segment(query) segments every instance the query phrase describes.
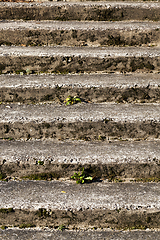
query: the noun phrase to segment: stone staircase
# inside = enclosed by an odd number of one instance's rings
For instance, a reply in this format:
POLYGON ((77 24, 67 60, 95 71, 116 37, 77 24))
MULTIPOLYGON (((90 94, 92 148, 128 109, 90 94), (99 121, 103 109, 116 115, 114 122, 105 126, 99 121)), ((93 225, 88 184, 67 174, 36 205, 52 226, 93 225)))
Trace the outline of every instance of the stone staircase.
POLYGON ((0 2, 0 158, 0 239, 99 239, 160 239, 160 127, 160 2, 126 2, 87 2, 63 2, 0 2), (83 168, 85 184, 77 184, 71 177, 78 173, 83 174, 83 168), (66 106, 65 102, 68 96, 80 98, 81 102, 66 106), (92 180, 85 180, 86 177, 92 177, 92 180))

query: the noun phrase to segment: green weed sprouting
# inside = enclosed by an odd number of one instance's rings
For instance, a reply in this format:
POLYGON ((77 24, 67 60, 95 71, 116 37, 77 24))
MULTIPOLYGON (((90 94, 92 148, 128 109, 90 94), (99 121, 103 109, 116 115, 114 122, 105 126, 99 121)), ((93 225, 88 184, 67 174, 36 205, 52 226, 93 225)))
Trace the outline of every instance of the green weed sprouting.
POLYGON ((91 176, 85 177, 84 168, 82 169, 82 173, 78 172, 79 173, 74 173, 73 177, 72 175, 71 178, 72 179, 76 180, 76 183, 79 184, 81 183, 82 184, 86 181, 84 180, 88 181, 92 181, 93 179, 91 176))
POLYGON ((39 160, 38 163, 38 165, 44 165, 44 162, 39 160))
POLYGON ((62 231, 66 228, 65 227, 64 225, 59 225, 58 230, 62 231))
POLYGON ((73 97, 69 95, 64 102, 67 104, 65 105, 71 105, 75 104, 79 102, 81 103, 81 99, 75 96, 73 97))

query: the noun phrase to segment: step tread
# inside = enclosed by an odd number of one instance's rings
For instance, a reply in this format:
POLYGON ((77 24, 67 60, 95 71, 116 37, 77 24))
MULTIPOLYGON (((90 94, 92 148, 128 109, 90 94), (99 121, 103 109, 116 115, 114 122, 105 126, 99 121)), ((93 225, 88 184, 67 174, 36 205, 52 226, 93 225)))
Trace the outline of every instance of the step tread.
POLYGON ((160 141, 120 141, 114 141, 107 144, 104 142, 97 142, 69 141, 61 142, 63 141, 43 140, 45 141, 37 140, 31 140, 26 142, 22 141, 10 141, 10 142, 0 140, 0 159, 3 163, 4 158, 6 164, 15 163, 17 162, 22 163, 36 164, 37 160, 46 161, 50 161, 54 164, 106 164, 116 163, 120 164, 122 163, 127 165, 128 163, 137 164, 147 163, 149 164, 158 162, 160 159, 160 141))
POLYGON ((139 2, 133 1, 126 1, 128 2, 122 1, 99 1, 86 1, 82 2, 74 1, 76 2, 69 1, 65 2, 61 1, 46 1, 44 2, 22 2, 0 2, 0 6, 4 7, 6 6, 13 7, 21 7, 26 6, 32 8, 30 7, 37 6, 35 7, 44 6, 49 6, 47 7, 54 6, 89 6, 87 7, 96 6, 102 6, 115 7, 119 6, 124 7, 129 7, 127 6, 136 7, 151 8, 160 8, 160 3, 156 1, 149 1, 145 2, 143 1, 139 2))
POLYGON ((143 88, 150 87, 156 87, 156 88, 160 86, 160 74, 156 74, 148 73, 149 74, 141 73, 138 74, 134 73, 132 74, 77 74, 57 75, 53 74, 29 75, 30 76, 25 75, 21 76, 22 75, 3 75, 5 74, 0 75, 0 88, 16 89, 17 88, 36 88, 40 89, 45 88, 54 88, 58 86, 63 88, 68 87, 89 88, 94 87, 98 88, 113 87, 120 88, 145 87, 143 88))
POLYGON ((73 230, 68 231, 66 230, 62 232, 60 231, 48 229, 43 230, 39 228, 33 229, 23 229, 9 228, 5 230, 0 230, 0 238, 1 236, 3 240, 8 240, 15 239, 15 237, 18 239, 28 240, 28 239, 32 240, 36 238, 37 240, 41 240, 43 237, 43 240, 59 240, 63 239, 66 240, 70 239, 71 240, 77 239, 78 240, 91 240, 89 239, 95 240, 100 239, 98 240, 107 239, 118 240, 116 239, 123 240, 128 240, 128 239, 132 240, 143 239, 148 240, 152 239, 153 240, 157 240, 159 237, 160 232, 155 230, 146 230, 148 231, 141 230, 127 231, 105 230, 91 230, 87 231, 81 230, 73 230))
POLYGON ((159 46, 160 44, 159 40, 160 36, 160 22, 146 22, 148 21, 140 22, 134 21, 112 22, 104 22, 74 21, 18 21, 0 21, 0 30, 1 34, 0 39, 0 46, 4 45, 13 46, 17 45, 22 46, 52 46, 56 45, 71 46, 90 46, 94 47, 101 46, 141 46, 159 46))
POLYGON ((91 122, 109 120, 117 122, 123 122, 127 121, 132 122, 143 121, 141 122, 148 121, 155 121, 159 122, 160 118, 159 114, 160 104, 157 103, 153 104, 115 104, 111 103, 99 104, 88 104, 84 103, 71 106, 67 106, 61 105, 54 103, 50 104, 46 104, 24 105, 11 104, 6 105, 2 104, 0 106, 1 113, 0 120, 1 123, 13 123, 17 122, 26 123, 32 121, 36 121, 37 123, 41 123, 45 121, 48 122, 77 122, 93 121, 91 122))
POLYGON ((127 31, 139 30, 140 31, 148 31, 154 29, 158 30, 159 28, 160 30, 160 22, 156 22, 138 21, 140 22, 134 21, 124 21, 118 22, 120 21, 109 22, 101 21, 97 22, 97 21, 92 22, 86 21, 55 21, 49 20, 51 21, 47 21, 41 20, 43 21, 6 21, 0 22, 0 30, 9 30, 7 29, 16 30, 23 30, 28 29, 37 30, 41 29, 50 30, 79 30, 106 30, 113 29, 127 31))
POLYGON ((133 57, 160 57, 160 47, 156 47, 152 48, 148 47, 120 47, 122 48, 116 47, 67 47, 61 46, 47 47, 34 47, 8 46, 0 46, 0 57, 15 56, 17 57, 22 56, 31 56, 46 57, 57 56, 66 57, 70 56, 79 57, 79 56, 84 57, 96 57, 101 58, 126 57, 124 58, 133 57))
POLYGON ((71 210, 88 209, 108 209, 113 210, 121 208, 131 210, 137 209, 141 211, 145 209, 154 211, 153 210, 157 211, 160 207, 160 185, 157 183, 105 183, 95 183, 89 184, 79 185, 73 182, 67 182, 53 181, 49 182, 45 181, 14 181, 4 182, 0 182, 1 192, 1 208, 5 208, 24 209, 36 210, 40 208, 66 210, 73 209, 71 210), (65 193, 61 192, 65 190, 65 193))

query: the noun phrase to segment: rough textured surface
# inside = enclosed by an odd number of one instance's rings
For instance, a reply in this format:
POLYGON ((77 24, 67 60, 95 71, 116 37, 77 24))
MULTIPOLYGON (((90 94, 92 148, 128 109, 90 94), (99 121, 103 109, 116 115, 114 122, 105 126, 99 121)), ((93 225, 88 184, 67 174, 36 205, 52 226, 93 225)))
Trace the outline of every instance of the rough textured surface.
POLYGON ((82 101, 98 103, 99 102, 118 102, 116 103, 125 102, 138 102, 142 103, 147 102, 160 102, 160 74, 100 74, 85 74, 77 75, 79 74, 69 75, 60 75, 52 74, 50 75, 28 75, 30 76, 22 75, 24 76, 16 75, 0 75, 0 102, 14 102, 31 103, 53 101, 59 102, 63 103, 69 95, 74 96, 80 97, 82 101))
POLYGON ((22 75, 0 75, 0 88, 10 88, 8 89, 17 88, 22 88, 24 91, 24 88, 32 88, 36 89, 47 88, 63 87, 80 88, 93 88, 91 87, 100 88, 105 88, 109 87, 110 88, 114 87, 120 89, 137 87, 138 88, 146 88, 151 87, 156 88, 160 87, 160 74, 144 74, 146 73, 140 74, 133 73, 131 74, 76 74, 72 74, 61 75, 53 74, 45 75, 47 74, 35 75, 28 75, 30 76, 25 75, 21 76, 22 75))
POLYGON ((155 48, 143 47, 124 47, 120 48, 116 47, 110 47, 106 48, 104 47, 100 48, 100 47, 96 48, 92 47, 64 47, 60 46, 48 47, 26 47, 10 46, 12 47, 5 46, 1 46, 0 49, 0 57, 14 56, 18 57, 23 56, 45 57, 46 56, 51 57, 58 56, 62 57, 73 56, 78 57, 80 54, 81 58, 86 57, 95 57, 102 58, 102 59, 106 57, 110 58, 115 57, 115 58, 122 57, 127 57, 125 58, 134 57, 144 57, 142 58, 148 57, 152 58, 156 57, 160 57, 160 48, 156 47, 155 48))
POLYGON ((127 163, 153 163, 156 161, 160 160, 160 141, 129 141, 131 142, 123 141, 114 141, 109 143, 97 141, 98 142, 70 141, 55 141, 47 140, 43 141, 39 140, 35 141, 8 141, 0 140, 0 160, 3 161, 4 159, 8 162, 15 162, 19 161, 25 163, 35 164, 37 160, 46 161, 51 161, 52 163, 81 164, 92 164, 127 163))
POLYGON ((78 185, 74 182, 68 182, 50 181, 52 182, 44 181, 39 182, 35 181, 10 181, 8 182, 0 182, 1 192, 1 201, 0 199, 1 208, 8 208, 32 210, 38 210, 39 208, 66 210, 79 210, 80 208, 85 209, 106 209, 113 210, 122 208, 130 210, 143 209, 153 210, 160 209, 160 187, 158 183, 94 183, 90 184, 78 185), (66 193, 60 192, 65 191, 66 193))
POLYGON ((16 104, 7 105, 1 104, 0 107, 1 112, 0 121, 0 127, 1 131, 0 138, 28 139, 31 138, 53 138, 61 140, 66 139, 96 140, 101 139, 105 140, 109 136, 120 138, 138 138, 142 139, 151 138, 159 138, 160 128, 159 108, 159 104, 124 104, 87 104, 83 103, 71 106, 61 106, 57 104, 29 105, 14 105, 16 104))
POLYGON ((137 180, 146 181, 160 181, 160 141, 134 142, 111 142, 107 144, 103 142, 88 142, 76 141, 72 142, 68 141, 64 142, 46 141, 30 141, 26 142, 14 141, 9 142, 7 141, 0 141, 0 153, 1 151, 0 160, 1 161, 0 168, 1 178, 5 178, 16 177, 16 178, 27 177, 31 179, 44 179, 65 178, 69 179, 76 171, 81 171, 83 166, 86 174, 93 177, 97 181, 98 178, 114 180, 117 178, 123 179, 125 182, 129 178, 133 178, 137 180), (43 164, 39 166, 38 161, 42 161, 43 164))
POLYGON ((72 123, 77 122, 91 122, 89 123, 100 121, 106 123, 110 121, 121 122, 136 122, 140 121, 141 122, 150 121, 159 123, 160 119, 159 112, 160 104, 127 104, 111 104, 113 103, 93 104, 79 103, 75 105, 69 106, 61 105, 54 103, 50 104, 37 104, 25 105, 19 104, 21 105, 15 104, 1 104, 0 107, 1 112, 0 121, 2 123, 11 123, 20 122, 24 123, 35 122, 39 123, 48 122, 52 123, 57 122, 61 122, 63 123, 68 122, 72 123))
POLYGON ((67 210, 47 210, 41 207, 39 210, 29 211, 31 210, 14 209, 11 208, 7 209, 1 209, 0 214, 1 220, 0 224, 3 226, 11 226, 23 228, 28 227, 44 227, 57 228, 62 225, 69 229, 86 229, 101 228, 124 229, 144 229, 148 228, 157 229, 159 228, 160 224, 159 225, 160 214, 159 210, 133 210, 123 209, 123 208, 119 210, 97 209, 92 210, 88 209, 83 211, 79 208, 81 210, 76 211, 72 211, 72 209, 67 210))
POLYGON ((160 192, 159 184, 153 183, 148 184, 122 183, 114 184, 99 183, 83 185, 78 185, 74 183, 64 182, 47 182, 42 181, 40 182, 26 181, 18 182, 12 181, 7 183, 3 182, 0 183, 2 196, 1 201, 1 209, 0 213, 1 217, 1 225, 15 225, 19 226, 25 222, 25 224, 31 224, 35 226, 52 226, 57 227, 62 224, 70 228, 77 227, 85 228, 90 227, 100 227, 127 228, 131 227, 140 228, 146 227, 159 228, 160 208, 159 200, 160 196, 159 192, 160 192))
POLYGON ((78 231, 65 231, 61 232, 59 231, 51 230, 45 229, 47 230, 35 229, 34 230, 28 229, 23 230, 15 229, 9 229, 5 230, 0 230, 0 237, 4 240, 19 240, 23 239, 26 240, 30 239, 31 240, 35 239, 38 240, 42 240, 42 238, 45 240, 62 240, 62 239, 66 240, 70 239, 71 240, 92 240, 112 240, 129 240, 127 239, 134 240, 139 240, 143 239, 148 240, 156 240, 159 238, 160 232, 158 231, 144 231, 140 230, 132 231, 114 231, 108 230, 104 231, 104 230, 81 231, 77 230, 78 231))
POLYGON ((83 20, 106 21, 111 20, 115 21, 126 20, 152 20, 156 21, 160 20, 160 6, 159 2, 97 2, 81 2, 77 3, 69 2, 71 3, 61 2, 47 2, 45 3, 0 3, 0 13, 1 19, 13 19, 36 20, 63 20, 61 21, 70 20, 83 20))
MULTIPOLYGON (((27 76, 18 76, 18 82, 15 81, 14 86, 6 88, 3 80, 0 94, 3 102, 0 103, 0 145, 2 154, 0 164, 0 179, 5 181, 0 181, 0 227, 11 226, 23 228, 28 227, 46 227, 60 229, 64 226, 69 229, 91 229, 95 228, 132 229, 160 229, 160 172, 159 149, 160 127, 159 107, 160 92, 159 88, 160 56, 159 34, 160 6, 159 2, 137 2, 127 3, 113 2, 55 3, 0 3, 0 24, 1 28, 0 53, 0 73, 14 73, 27 76), (118 73, 124 73, 117 76, 116 80, 109 83, 111 74, 107 74, 98 81, 94 77, 94 85, 91 81, 92 75, 82 82, 87 74, 80 76, 76 74, 65 82, 66 78, 72 75, 58 76, 57 73, 117 73, 112 75, 111 80, 118 73), (85 181, 84 185, 78 185, 70 178, 75 172, 82 171, 84 166, 85 177, 92 176, 94 181, 85 181), (66 107, 63 101, 70 94, 77 95, 82 98, 82 103, 66 107), (27 84, 30 73, 54 73, 54 83, 52 74, 46 81, 46 86, 41 77, 36 83, 33 74, 27 84), (39 20, 39 22, 10 22, 5 19, 39 20), (90 101, 96 102, 111 101, 123 104, 95 104, 90 101), (53 100, 57 102, 49 104, 32 104, 40 101, 44 103, 53 100), (16 104, 5 104, 5 100, 22 103, 16 104), (137 72, 133 75, 128 75, 122 80, 127 72, 137 72), (124 104, 138 101, 145 104, 124 104), (130 19, 137 22, 124 22, 130 19), (50 181, 28 181, 35 180, 52 180, 50 181), (101 21, 94 24, 91 20, 101 21), (56 43, 63 46, 53 47, 56 43), (56 22, 69 20, 72 22, 56 22), (65 142, 57 140, 69 139, 65 142), (75 141, 75 139, 87 140, 83 141, 75 141), (19 138, 23 141, 13 141, 19 138), (123 47, 109 47, 110 45, 123 47), (133 80, 132 76, 139 76, 133 80), (25 78, 25 85, 21 84, 25 78), (10 44, 21 45, 16 47, 10 44), (137 44, 139 47, 130 47, 137 44), (53 20, 43 22, 40 20, 53 20), (139 88, 135 81, 141 85, 139 88), (154 75, 143 74, 145 72, 154 75), (58 85, 58 79, 62 85, 58 85)), ((10 75, 8 86, 17 76, 10 75)))
POLYGON ((10 73, 14 72, 18 73, 22 71, 26 71, 28 69, 31 71, 39 73, 40 72, 54 72, 66 73, 70 72, 74 73, 102 71, 107 72, 135 72, 136 70, 140 72, 160 72, 160 48, 157 47, 153 48, 146 48, 142 47, 138 48, 134 47, 121 48, 113 47, 104 48, 84 47, 21 47, 14 47, 0 46, 0 73, 10 73))
POLYGON ((136 45, 140 46, 143 45, 152 46, 156 45, 160 46, 160 23, 154 22, 94 22, 62 21, 31 21, 27 22, 19 21, 4 21, 0 23, 0 45, 12 45, 35 46, 47 45, 50 46, 58 45, 73 46, 105 46, 116 45, 123 46, 127 45, 131 46, 136 45))

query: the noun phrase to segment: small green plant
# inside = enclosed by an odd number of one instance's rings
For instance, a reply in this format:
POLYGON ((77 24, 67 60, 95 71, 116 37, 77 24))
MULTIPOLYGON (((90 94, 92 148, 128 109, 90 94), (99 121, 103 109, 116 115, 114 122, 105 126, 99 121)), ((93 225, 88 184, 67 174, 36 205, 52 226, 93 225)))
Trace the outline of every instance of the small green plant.
POLYGON ((7 227, 3 225, 0 227, 2 230, 5 230, 7 227))
POLYGON ((14 139, 10 137, 9 136, 8 140, 11 141, 14 139))
POLYGON ((39 160, 38 163, 38 165, 44 165, 44 162, 39 160))
POLYGON ((58 230, 62 231, 66 228, 65 227, 64 225, 59 225, 58 230))
POLYGON ((65 105, 71 105, 75 104, 79 102, 81 103, 81 99, 75 96, 74 97, 70 96, 68 96, 64 102, 67 104, 65 105))
POLYGON ((106 138, 107 137, 103 136, 99 135, 98 138, 98 140, 104 141, 106 138))
POLYGON ((82 173, 78 172, 79 173, 74 173, 73 177, 72 175, 71 178, 72 179, 76 180, 76 183, 79 184, 81 183, 82 184, 86 181, 84 180, 88 181, 92 181, 93 179, 91 176, 85 177, 84 168, 82 169, 82 173))
POLYGON ((32 71, 28 69, 26 69, 27 76, 28 75, 31 73, 32 73, 32 71))

